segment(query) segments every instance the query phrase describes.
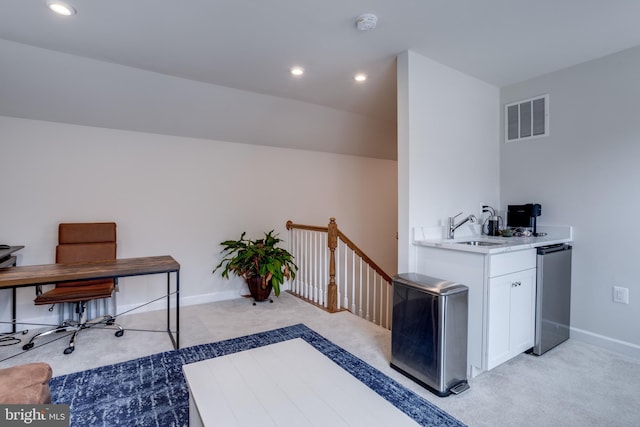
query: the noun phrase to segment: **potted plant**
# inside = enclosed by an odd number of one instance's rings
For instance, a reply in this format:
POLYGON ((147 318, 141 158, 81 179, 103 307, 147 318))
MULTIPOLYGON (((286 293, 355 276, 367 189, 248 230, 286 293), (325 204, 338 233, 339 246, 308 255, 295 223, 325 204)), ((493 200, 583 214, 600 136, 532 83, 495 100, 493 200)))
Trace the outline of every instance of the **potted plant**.
POLYGON ((213 273, 222 268, 221 277, 229 279, 229 272, 245 279, 249 287, 250 292, 255 301, 262 301, 268 299, 272 289, 277 297, 280 293, 280 287, 285 279, 294 279, 297 267, 293 260, 293 256, 286 250, 277 246, 282 240, 272 230, 264 234, 264 239, 251 240, 245 237, 246 232, 242 233, 239 240, 229 240, 219 243, 224 247, 221 252, 223 258, 213 271, 213 273))

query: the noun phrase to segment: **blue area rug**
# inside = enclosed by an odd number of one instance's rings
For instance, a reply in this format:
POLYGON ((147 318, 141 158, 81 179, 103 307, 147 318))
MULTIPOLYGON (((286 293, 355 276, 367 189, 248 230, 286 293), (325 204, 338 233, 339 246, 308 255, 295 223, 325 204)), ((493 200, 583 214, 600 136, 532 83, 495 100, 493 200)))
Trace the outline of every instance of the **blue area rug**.
POLYGON ((448 414, 379 371, 302 324, 292 326, 223 341, 160 353, 130 361, 53 378, 50 383, 53 403, 70 404, 71 426, 188 426, 189 416, 188 390, 182 371, 182 365, 296 338, 303 339, 420 424, 424 426, 456 427, 465 425, 448 414))

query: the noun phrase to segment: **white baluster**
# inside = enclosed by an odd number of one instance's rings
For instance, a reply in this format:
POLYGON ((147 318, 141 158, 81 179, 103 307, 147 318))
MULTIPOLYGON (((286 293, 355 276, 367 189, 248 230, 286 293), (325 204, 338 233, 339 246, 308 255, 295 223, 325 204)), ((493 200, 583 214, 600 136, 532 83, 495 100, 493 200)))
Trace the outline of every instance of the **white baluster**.
MULTIPOLYGON (((360 292, 360 317, 362 317, 362 290, 367 285, 364 281, 364 277, 362 274, 362 258, 360 258, 360 262, 358 274, 360 277, 360 284, 358 288, 360 292)), ((354 288, 356 287, 355 282, 353 286, 354 288)))
MULTIPOLYGON (((345 296, 350 299, 350 304, 353 305, 353 297, 352 299, 353 286, 350 285, 348 278, 348 256, 346 244, 343 242, 344 259, 343 270, 343 274, 344 278, 343 280, 345 284, 345 296)), ((351 308, 352 311, 354 307, 347 305, 347 309, 351 308)))
POLYGON ((306 273, 306 260, 304 252, 304 231, 300 230, 298 234, 298 249, 300 257, 300 264, 299 262, 300 273, 298 277, 299 284, 298 287, 298 296, 302 296, 304 287, 304 277, 306 273))
POLYGON ((314 236, 314 250, 315 256, 314 256, 316 267, 315 273, 316 279, 316 284, 315 288, 316 296, 316 301, 317 305, 322 303, 322 290, 324 285, 321 281, 321 256, 320 235, 317 231, 314 236))
POLYGON ((350 308, 349 307, 349 300, 348 285, 346 279, 342 282, 344 283, 343 290, 344 299, 343 306, 346 309, 350 308))
POLYGON ((318 268, 317 269, 317 285, 318 299, 317 303, 321 305, 324 304, 324 287, 325 285, 322 279, 323 274, 322 271, 323 266, 322 259, 323 255, 322 240, 323 236, 319 231, 316 234, 317 239, 316 248, 316 260, 318 268))
POLYGON ((313 288, 314 284, 313 273, 314 262, 313 255, 313 234, 310 230, 308 233, 308 247, 309 269, 309 273, 307 293, 307 298, 313 301, 313 288))
MULTIPOLYGON (((362 303, 363 305, 362 297, 364 293, 363 288, 361 285, 360 288, 358 290, 358 316, 364 318, 364 314, 362 311, 362 303)), ((367 272, 367 281, 369 280, 369 276, 367 272)))
POLYGON ((342 246, 344 249, 344 287, 349 286, 349 256, 349 248, 348 248, 346 243, 343 243, 342 246))
POLYGON ((316 238, 317 236, 315 232, 312 232, 311 237, 310 245, 311 251, 311 258, 313 261, 312 275, 312 279, 311 298, 314 303, 317 303, 317 295, 318 297, 317 286, 318 286, 316 277, 317 271, 318 265, 317 267, 316 244, 316 238))
POLYGON ((350 286, 356 286, 356 254, 354 250, 351 250, 351 281, 350 286))
POLYGON ((309 277, 310 263, 310 259, 308 249, 308 231, 304 231, 304 250, 306 263, 305 264, 305 277, 303 291, 302 295, 304 298, 308 298, 309 277))
MULTIPOLYGON (((296 239, 297 235, 297 230, 293 228, 289 230, 290 234, 290 239, 289 237, 290 242, 291 252, 294 258, 294 262, 295 262, 297 266, 300 266, 300 262, 299 255, 297 249, 296 239)), ((297 289, 298 275, 296 275, 296 278, 292 281, 291 285, 291 289, 293 293, 297 293, 297 289)))
POLYGON ((384 285, 385 289, 387 292, 387 303, 385 306, 386 317, 386 321, 384 325, 386 329, 391 329, 391 320, 389 314, 390 316, 391 306, 391 286, 389 286, 389 282, 384 281, 384 285))
POLYGON ((322 235, 322 271, 322 279, 324 295, 323 300, 323 305, 328 308, 328 283, 330 279, 329 276, 329 266, 328 259, 329 255, 328 242, 328 233, 322 235))
MULTIPOLYGON (((366 286, 365 290, 366 306, 366 320, 371 320, 370 313, 370 290, 369 273, 370 269, 367 265, 366 276, 366 286)), ((361 274, 362 276, 363 262, 362 257, 360 260, 360 266, 361 274)))
POLYGON ((314 275, 313 267, 314 269, 313 246, 313 232, 309 231, 308 241, 309 259, 310 264, 309 265, 309 284, 307 296, 313 302, 313 294, 314 280, 313 273, 314 275))
POLYGON ((304 279, 306 272, 306 260, 304 250, 304 231, 301 229, 298 233, 298 249, 301 260, 299 265, 301 270, 301 274, 299 275, 298 284, 298 295, 302 297, 304 290, 304 279))
MULTIPOLYGON (((341 272, 343 268, 343 264, 341 262, 341 253, 342 255, 340 241, 338 238, 335 253, 336 268, 335 273, 336 280, 339 290, 341 285, 343 290, 342 294, 346 299, 346 281, 341 278, 341 272)), ((343 303, 343 307, 345 307, 344 305, 343 303)))
MULTIPOLYGON (((356 315, 362 317, 362 313, 361 311, 358 315, 356 303, 357 305, 356 292, 356 285, 354 284, 351 288, 351 312, 356 315)), ((362 277, 362 270, 360 270, 360 277, 362 277)), ((362 289, 362 286, 360 286, 360 289, 362 289)))
MULTIPOLYGON (((373 284, 372 288, 373 292, 372 304, 373 310, 373 317, 372 322, 376 324, 380 324, 379 323, 378 319, 380 315, 380 308, 376 305, 377 297, 376 299, 377 293, 377 288, 376 284, 377 272, 373 271, 373 284)), ((369 267, 369 270, 371 270, 371 267, 369 267)))

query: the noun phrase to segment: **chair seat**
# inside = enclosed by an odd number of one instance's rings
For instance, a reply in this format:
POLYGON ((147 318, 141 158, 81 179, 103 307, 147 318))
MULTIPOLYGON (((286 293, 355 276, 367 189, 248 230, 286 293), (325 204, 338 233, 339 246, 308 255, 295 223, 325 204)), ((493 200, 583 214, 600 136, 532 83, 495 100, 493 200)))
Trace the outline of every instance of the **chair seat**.
POLYGON ((58 303, 82 301, 103 298, 110 298, 116 286, 111 278, 107 280, 89 285, 84 285, 76 287, 71 286, 57 287, 46 292, 36 297, 34 301, 35 305, 42 305, 58 303))

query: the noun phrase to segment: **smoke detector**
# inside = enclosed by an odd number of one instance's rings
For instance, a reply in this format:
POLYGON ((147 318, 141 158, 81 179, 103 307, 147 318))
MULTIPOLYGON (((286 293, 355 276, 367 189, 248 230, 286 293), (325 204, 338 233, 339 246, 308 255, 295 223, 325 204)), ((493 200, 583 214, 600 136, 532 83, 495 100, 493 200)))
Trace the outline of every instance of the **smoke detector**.
POLYGON ((359 31, 369 31, 375 29, 378 19, 376 15, 370 13, 366 13, 359 16, 356 20, 356 26, 359 31))

